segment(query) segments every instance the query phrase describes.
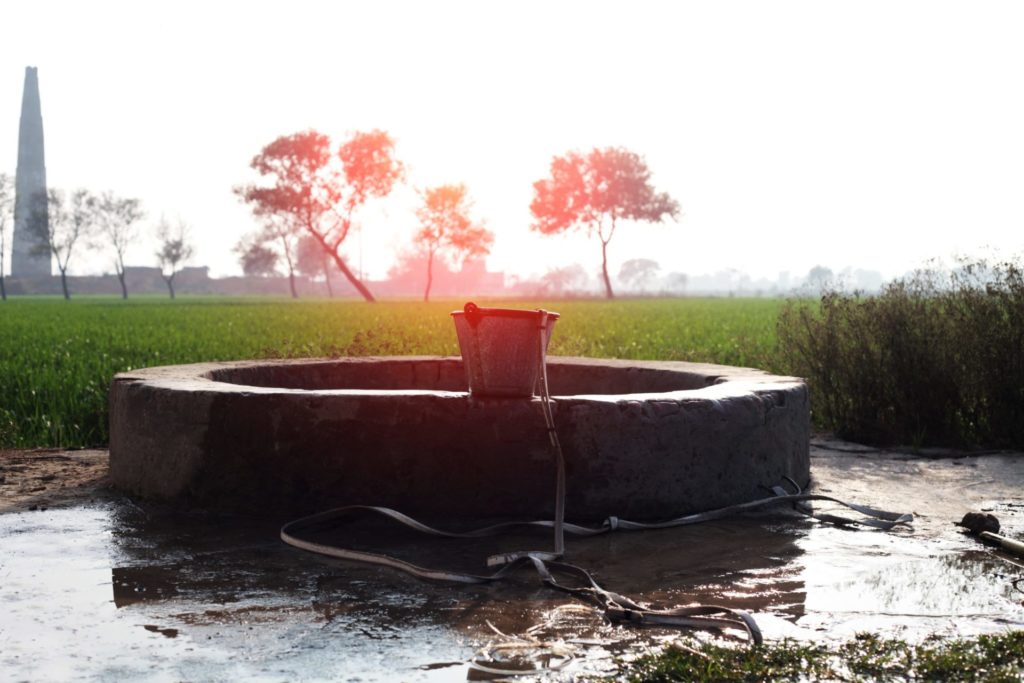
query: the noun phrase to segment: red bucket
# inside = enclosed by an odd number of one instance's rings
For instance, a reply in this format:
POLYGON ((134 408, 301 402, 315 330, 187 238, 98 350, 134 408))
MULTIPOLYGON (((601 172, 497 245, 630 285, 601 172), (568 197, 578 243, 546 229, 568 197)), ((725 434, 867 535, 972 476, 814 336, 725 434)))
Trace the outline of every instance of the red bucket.
POLYGON ((546 323, 543 329, 545 350, 547 348, 558 313, 535 310, 492 308, 481 308, 470 302, 460 311, 452 312, 470 391, 475 397, 530 397, 534 395, 541 368, 540 339, 542 320, 546 313, 546 323))

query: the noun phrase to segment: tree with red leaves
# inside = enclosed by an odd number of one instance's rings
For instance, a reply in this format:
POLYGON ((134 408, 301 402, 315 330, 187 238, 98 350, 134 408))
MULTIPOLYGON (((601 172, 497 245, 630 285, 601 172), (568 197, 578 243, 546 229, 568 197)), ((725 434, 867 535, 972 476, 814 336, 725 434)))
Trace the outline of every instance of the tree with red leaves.
POLYGON ((297 231, 311 235, 368 303, 376 299, 360 279, 349 269, 339 251, 352 228, 355 211, 370 199, 387 196, 403 176, 403 165, 394 157, 394 141, 383 131, 358 132, 340 146, 336 154, 332 153, 330 140, 327 135, 312 130, 278 138, 266 146, 251 162, 252 168, 272 182, 269 186, 252 185, 236 188, 236 193, 251 206, 257 217, 277 217, 288 221, 297 231))
POLYGON ((621 220, 659 222, 665 217, 677 218, 680 210, 678 203, 666 193, 656 193, 650 184, 650 173, 644 160, 640 155, 621 148, 594 149, 585 155, 573 151, 551 161, 551 177, 534 182, 534 198, 530 207, 535 220, 530 228, 543 234, 553 234, 575 229, 584 229, 589 237, 596 233, 602 243, 602 273, 608 299, 614 297, 607 266, 607 248, 621 220))
POLYGON ((428 302, 433 279, 433 263, 436 256, 452 262, 464 263, 466 259, 486 255, 494 241, 494 234, 469 217, 471 205, 465 184, 434 186, 422 193, 423 205, 416 211, 421 227, 414 238, 427 255, 427 279, 423 302, 428 302))

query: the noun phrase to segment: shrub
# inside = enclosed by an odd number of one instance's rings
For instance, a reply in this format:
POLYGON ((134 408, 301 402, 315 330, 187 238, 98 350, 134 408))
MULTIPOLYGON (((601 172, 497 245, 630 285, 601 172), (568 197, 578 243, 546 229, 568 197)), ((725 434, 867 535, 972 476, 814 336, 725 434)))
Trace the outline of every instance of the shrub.
POLYGON ((881 445, 889 444, 1024 447, 1024 270, 1018 260, 993 265, 980 261, 962 264, 950 274, 927 268, 890 284, 876 297, 827 290, 818 302, 790 301, 780 315, 778 333, 780 352, 790 372, 808 378, 816 423, 847 439, 881 445))

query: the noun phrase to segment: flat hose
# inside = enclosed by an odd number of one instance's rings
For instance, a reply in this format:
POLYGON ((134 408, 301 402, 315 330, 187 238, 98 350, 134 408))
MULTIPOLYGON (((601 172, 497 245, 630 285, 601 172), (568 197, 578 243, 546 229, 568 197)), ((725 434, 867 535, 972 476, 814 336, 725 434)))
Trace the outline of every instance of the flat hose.
POLYGON ((671 528, 705 522, 778 505, 791 504, 801 513, 821 521, 845 526, 858 525, 887 530, 912 523, 912 514, 895 513, 846 502, 824 495, 803 493, 795 482, 788 480, 797 492, 791 493, 779 486, 772 487, 773 496, 658 522, 643 523, 610 517, 597 527, 565 523, 565 462, 553 417, 546 364, 548 311, 539 310, 540 405, 556 466, 555 520, 527 520, 506 522, 463 532, 454 532, 431 527, 391 508, 360 505, 344 506, 291 521, 281 528, 280 538, 291 546, 322 555, 394 568, 425 580, 472 584, 488 583, 502 579, 514 570, 531 564, 546 585, 595 604, 613 622, 705 629, 739 629, 747 634, 750 643, 761 644, 762 635, 753 617, 743 610, 714 605, 694 605, 661 610, 648 608, 623 595, 602 588, 585 569, 562 561, 565 551, 564 534, 584 537, 595 536, 618 530, 629 531, 671 528), (359 513, 378 514, 423 534, 441 537, 469 539, 493 536, 518 528, 530 527, 551 528, 554 533, 554 551, 517 551, 495 555, 487 559, 487 567, 498 567, 490 574, 475 574, 423 567, 383 554, 356 550, 305 540, 297 536, 298 532, 329 521, 335 521, 359 513), (864 518, 850 518, 824 513, 813 513, 805 503, 816 500, 837 503, 862 514, 864 518), (575 586, 561 581, 559 577, 576 580, 575 586))

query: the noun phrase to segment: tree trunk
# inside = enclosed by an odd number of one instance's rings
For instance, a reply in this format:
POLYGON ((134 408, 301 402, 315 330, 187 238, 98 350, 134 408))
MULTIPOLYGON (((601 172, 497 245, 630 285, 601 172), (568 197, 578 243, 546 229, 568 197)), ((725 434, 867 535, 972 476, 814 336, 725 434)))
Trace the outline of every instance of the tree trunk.
POLYGON ((175 293, 173 284, 174 274, 169 277, 164 278, 169 290, 170 299, 175 300, 175 293))
POLYGON ((118 257, 115 263, 116 274, 119 280, 122 291, 122 296, 123 300, 128 300, 128 292, 126 284, 126 276, 123 259, 120 249, 117 255, 118 257))
POLYGON ((323 260, 323 270, 325 278, 325 282, 328 293, 329 298, 333 298, 333 289, 329 270, 330 270, 328 261, 325 253, 323 260))
POLYGON ((347 266, 335 249, 331 249, 325 242, 322 236, 310 228, 309 232, 317 241, 325 251, 325 253, 330 255, 342 273, 363 297, 366 302, 371 303, 376 302, 375 298, 365 285, 352 272, 347 266))
POLYGON ((427 263, 427 282, 423 302, 429 302, 429 296, 432 285, 432 266, 434 254, 430 252, 427 263))
POLYGON ((67 285, 66 276, 66 271, 63 269, 61 269, 61 281, 63 293, 65 300, 70 300, 70 296, 67 285))
POLYGON ((7 298, 3 275, 0 275, 0 300, 5 301, 7 300, 7 298))
POLYGON ((602 240, 602 274, 606 290, 606 296, 610 299, 614 298, 614 295, 608 274, 607 261, 607 241, 602 240))
POLYGON ((299 299, 298 294, 296 289, 294 273, 293 269, 289 267, 289 285, 292 299, 299 299))
POLYGON ((285 256, 288 269, 289 284, 291 296, 294 300, 299 298, 295 283, 294 270, 294 266, 288 241, 286 235, 282 234, 280 238, 283 252, 285 256))
POLYGON ((331 255, 337 266, 350 282, 357 290, 366 302, 373 303, 376 299, 363 283, 352 273, 338 254, 332 252, 331 255))

